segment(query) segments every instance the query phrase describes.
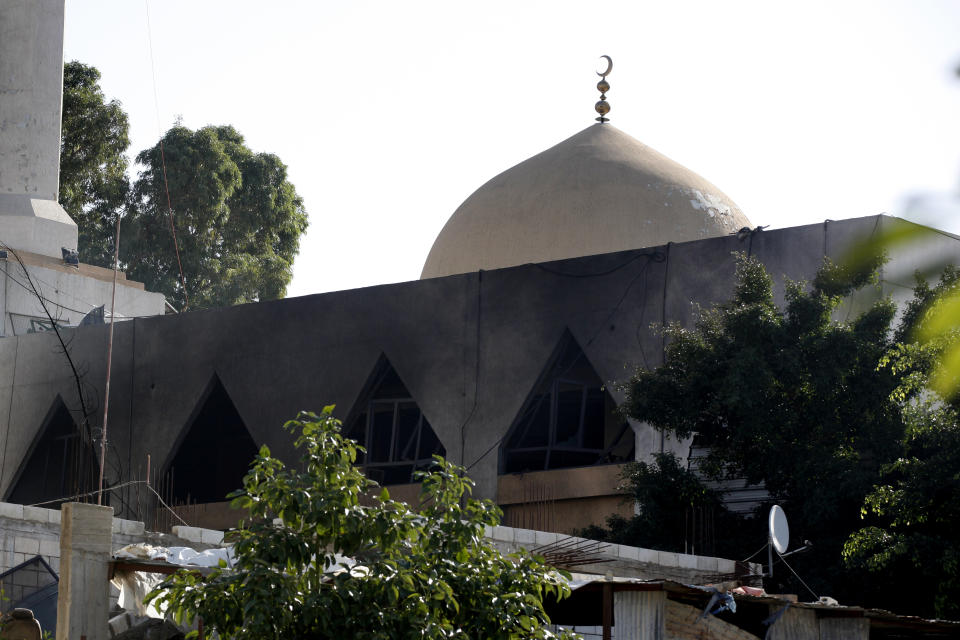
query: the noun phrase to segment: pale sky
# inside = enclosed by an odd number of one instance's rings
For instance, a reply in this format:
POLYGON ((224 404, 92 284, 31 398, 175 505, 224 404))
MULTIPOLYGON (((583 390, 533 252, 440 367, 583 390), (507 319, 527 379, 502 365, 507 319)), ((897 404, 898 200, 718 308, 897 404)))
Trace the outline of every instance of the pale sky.
POLYGON ((299 295, 416 279, 437 233, 459 204, 492 176, 593 124, 599 55, 612 56, 610 123, 711 181, 735 201, 754 224, 784 227, 887 212, 960 233, 960 88, 960 0, 771 1, 495 2, 377 2, 149 0, 150 32, 145 0, 67 0, 65 56, 98 67, 106 96, 120 100, 131 119, 131 156, 158 141, 158 126, 147 33, 152 33, 160 129, 167 130, 179 115, 191 129, 214 123, 235 125, 252 149, 278 154, 311 216, 288 294, 299 295))

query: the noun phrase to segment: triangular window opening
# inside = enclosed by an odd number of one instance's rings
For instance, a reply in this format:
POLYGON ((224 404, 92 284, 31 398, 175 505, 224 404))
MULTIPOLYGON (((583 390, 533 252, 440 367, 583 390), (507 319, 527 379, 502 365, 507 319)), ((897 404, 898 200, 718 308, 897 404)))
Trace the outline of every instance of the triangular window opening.
POLYGON ((178 504, 225 502, 227 494, 242 487, 242 480, 259 450, 219 378, 215 377, 205 398, 201 399, 167 469, 167 480, 171 498, 178 504))
POLYGON ((355 410, 355 416, 350 420, 346 435, 365 447, 367 452, 358 458, 358 464, 367 476, 382 485, 413 483, 415 471, 428 469, 433 462, 432 455, 446 456, 446 451, 417 404, 392 366, 385 358, 381 358, 367 386, 367 390, 355 410))
POLYGON ((59 509, 62 503, 74 497, 96 490, 99 474, 99 464, 92 442, 85 438, 62 400, 58 398, 48 414, 38 440, 18 474, 18 480, 8 496, 7 502, 28 505, 42 504, 45 508, 59 509))
POLYGON ((530 396, 507 436, 501 449, 500 473, 515 473, 634 461, 634 434, 628 423, 616 413, 616 405, 575 339, 568 332, 561 341, 551 364, 530 396))

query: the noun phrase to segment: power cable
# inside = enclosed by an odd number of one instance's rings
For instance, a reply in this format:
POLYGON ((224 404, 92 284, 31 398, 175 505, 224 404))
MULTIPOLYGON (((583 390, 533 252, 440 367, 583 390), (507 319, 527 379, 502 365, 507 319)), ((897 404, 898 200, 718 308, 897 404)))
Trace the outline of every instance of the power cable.
MULTIPOLYGON (((69 501, 74 501, 78 499, 95 495, 99 492, 96 490, 80 494, 76 494, 64 497, 56 498, 24 506, 35 507, 39 507, 50 504, 69 501)), ((145 482, 141 480, 132 480, 107 488, 106 491, 111 491, 122 488, 129 485, 145 482)))
POLYGON ((0 248, 4 249, 14 256, 24 273, 32 291, 37 297, 45 314, 50 322, 51 326, 57 337, 72 373, 75 381, 87 438, 93 443, 92 428, 89 422, 89 415, 87 410, 82 387, 81 379, 67 345, 57 325, 38 290, 18 253, 0 239, 0 248))
MULTIPOLYGON (((91 304, 91 308, 87 310, 81 310, 70 307, 49 298, 44 295, 39 291, 36 293, 28 286, 7 270, 6 265, 0 268, 10 280, 30 293, 36 295, 45 302, 64 310, 84 315, 102 305, 93 305, 87 301, 75 296, 71 296, 78 300, 91 304)), ((117 320, 130 320, 140 318, 156 317, 156 314, 133 315, 129 315, 117 314, 117 320)), ((38 278, 34 274, 33 279, 45 284, 52 286, 38 278)))
MULTIPOLYGON (((606 271, 587 274, 575 274, 555 271, 534 262, 535 266, 547 272, 561 277, 584 278, 608 275, 624 267, 642 257, 647 257, 647 261, 629 282, 612 310, 590 338, 583 346, 580 353, 557 376, 562 376, 571 370, 585 354, 583 350, 591 345, 615 315, 635 283, 645 272, 651 262, 665 262, 666 256, 661 252, 655 251, 653 252, 640 252, 620 265, 606 271)), ((513 429, 508 429, 506 433, 498 439, 474 461, 465 467, 468 472, 512 434, 513 429)), ((539 402, 528 406, 513 424, 517 424, 529 416, 533 408, 539 408, 542 398, 539 402)))
POLYGON ((767 549, 768 545, 769 544, 765 544, 762 546, 755 552, 740 562, 747 562, 763 551, 767 549))
POLYGON ((152 27, 150 21, 149 0, 144 0, 146 12, 148 43, 150 56, 153 88, 159 140, 159 147, 161 159, 162 172, 168 210, 168 216, 176 254, 180 278, 183 289, 184 297, 183 311, 189 307, 189 297, 187 289, 180 255, 173 214, 166 169, 162 129, 161 125, 153 48, 152 39, 152 27))
POLYGON ((627 266, 631 263, 640 258, 649 255, 645 253, 637 253, 618 265, 603 271, 591 273, 580 273, 564 272, 550 268, 541 263, 531 263, 534 267, 551 274, 563 277, 576 278, 590 278, 608 275, 617 271, 627 266))
MULTIPOLYGON (((38 276, 34 273, 32 278, 36 281, 55 291, 58 295, 66 296, 83 303, 89 305, 91 309, 101 305, 94 304, 87 300, 67 291, 62 290, 56 285, 46 281, 38 276)), ((79 310, 71 308, 47 299, 48 302, 52 302, 58 306, 79 313, 86 313, 79 310)), ((39 266, 42 268, 42 265, 34 265, 39 266)))
POLYGON ((177 518, 180 522, 186 526, 189 526, 187 522, 175 511, 167 504, 156 490, 147 482, 146 485, 149 490, 156 496, 161 505, 177 518))
MULTIPOLYGON (((19 280, 7 270, 6 264, 2 269, 7 276, 16 284, 33 294, 34 294, 43 301, 62 309, 85 315, 90 310, 84 311, 70 307, 50 299, 39 292, 34 292, 30 287, 19 280)), ((42 283, 44 282, 35 276, 33 278, 42 283)), ((25 267, 22 268, 26 271, 25 267)))
MULTIPOLYGON (((168 505, 150 484, 147 480, 131 480, 126 482, 106 488, 102 491, 111 492, 121 489, 125 487, 137 484, 144 484, 157 498, 163 507, 167 509, 172 514, 184 525, 189 526, 187 522, 174 510, 168 505)), ((36 507, 41 507, 45 505, 70 501, 75 501, 81 498, 89 497, 100 493, 99 489, 89 492, 76 494, 69 496, 57 498, 25 506, 36 507)))

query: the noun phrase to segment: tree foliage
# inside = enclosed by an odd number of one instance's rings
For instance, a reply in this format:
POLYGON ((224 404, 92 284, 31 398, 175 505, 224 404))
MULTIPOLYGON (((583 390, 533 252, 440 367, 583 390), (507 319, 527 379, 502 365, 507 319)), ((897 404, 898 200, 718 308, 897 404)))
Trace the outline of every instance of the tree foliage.
POLYGON ((124 212, 120 251, 121 266, 132 279, 144 282, 148 290, 161 292, 179 309, 189 300, 191 308, 215 307, 283 297, 292 275, 292 264, 308 222, 303 203, 287 176, 287 168, 276 155, 252 151, 232 126, 210 126, 194 131, 177 124, 155 146, 136 155, 140 175, 131 183, 125 154, 129 145, 127 117, 117 100, 107 102, 98 84, 100 73, 94 68, 75 61, 65 64, 62 138, 60 202, 78 224, 81 261, 102 266, 113 267, 114 233, 117 216, 124 212), (186 287, 184 291, 170 221, 171 208, 186 287))
POLYGON ((691 552, 691 545, 700 544, 692 550, 703 555, 735 555, 740 552, 737 533, 745 530, 742 519, 725 508, 720 493, 707 487, 693 471, 682 465, 680 460, 672 452, 656 453, 651 462, 637 462, 626 465, 622 475, 623 487, 637 506, 637 513, 629 519, 615 513, 609 517, 605 528, 593 525, 579 532, 583 537, 616 543, 675 552, 691 552), (698 521, 723 534, 719 544, 707 544, 695 531, 698 521))
POLYGON ((303 452, 300 471, 285 466, 263 447, 244 479, 242 489, 232 494, 234 506, 250 510, 250 520, 236 533, 234 569, 215 570, 207 579, 185 571, 170 577, 151 596, 182 617, 202 616, 205 626, 229 638, 507 638, 551 638, 543 600, 569 594, 564 577, 525 552, 506 558, 484 541, 484 525, 497 525, 500 511, 493 503, 468 497, 473 483, 462 475, 463 469, 437 458, 437 469, 423 476, 422 505, 419 512, 391 499, 385 488, 378 496, 364 499, 377 486, 354 466, 360 446, 340 434, 340 425, 327 406, 321 415, 303 414, 285 426, 297 436, 297 445, 303 452))
MULTIPOLYGON (((960 618, 960 400, 953 391, 942 397, 927 384, 931 375, 942 376, 945 369, 940 360, 958 344, 957 331, 937 333, 935 339, 924 339, 930 334, 929 323, 941 322, 943 308, 960 291, 960 271, 950 266, 934 288, 918 278, 914 299, 905 310, 903 323, 897 335, 899 341, 887 359, 886 366, 903 373, 903 382, 896 395, 903 399, 907 430, 900 454, 882 468, 883 478, 865 498, 862 514, 866 525, 852 534, 844 546, 844 558, 847 566, 867 571, 876 578, 922 574, 922 579, 915 579, 907 597, 915 610, 924 614, 955 619, 960 618)), ((956 389, 956 384, 947 384, 945 389, 956 389)))
POLYGON ((163 292, 177 306, 214 307, 283 297, 307 218, 301 199, 287 178, 286 166, 273 154, 251 152, 238 132, 230 126, 210 126, 194 131, 178 125, 167 132, 159 144, 138 154, 136 161, 145 167, 133 185, 133 198, 122 244, 128 271, 133 278, 144 281, 148 289, 163 292), (186 289, 184 293, 168 215, 167 186, 169 192, 186 289))
POLYGON ((116 216, 122 214, 127 202, 129 183, 127 173, 128 163, 125 153, 129 145, 129 125, 127 115, 116 100, 107 101, 99 85, 100 73, 96 68, 72 60, 64 65, 64 73, 59 202, 79 227, 79 252, 86 263, 113 268, 113 260, 116 216))
MULTIPOLYGON (((880 297, 860 313, 842 323, 831 318, 846 297, 871 283, 879 258, 856 270, 826 262, 810 286, 788 281, 784 310, 774 303, 772 280, 757 259, 738 256, 735 289, 731 301, 701 312, 692 330, 675 325, 664 328, 669 339, 663 365, 653 370, 638 370, 627 386, 626 413, 683 439, 696 433, 711 451, 702 467, 712 478, 743 477, 753 483, 763 482, 774 500, 788 509, 794 539, 813 539, 814 549, 791 560, 815 591, 862 603, 864 591, 856 577, 842 571, 841 553, 846 536, 858 526, 863 499, 880 477, 880 468, 895 456, 905 429, 898 402, 891 396, 902 375, 892 368, 879 366, 892 344, 891 324, 896 310, 890 300, 880 297)), ((764 527, 758 525, 755 539, 744 541, 744 556, 765 539, 764 527)), ((803 586, 788 583, 779 586, 799 591, 803 586)))

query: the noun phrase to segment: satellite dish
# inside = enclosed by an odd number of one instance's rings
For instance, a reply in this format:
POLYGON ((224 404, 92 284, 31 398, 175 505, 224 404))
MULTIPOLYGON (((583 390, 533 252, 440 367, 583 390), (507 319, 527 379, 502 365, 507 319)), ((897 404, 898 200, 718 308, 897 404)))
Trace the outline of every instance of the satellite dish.
POLYGON ((779 554, 785 553, 789 544, 789 529, 785 513, 779 505, 775 505, 770 509, 768 521, 769 534, 770 542, 779 554))

